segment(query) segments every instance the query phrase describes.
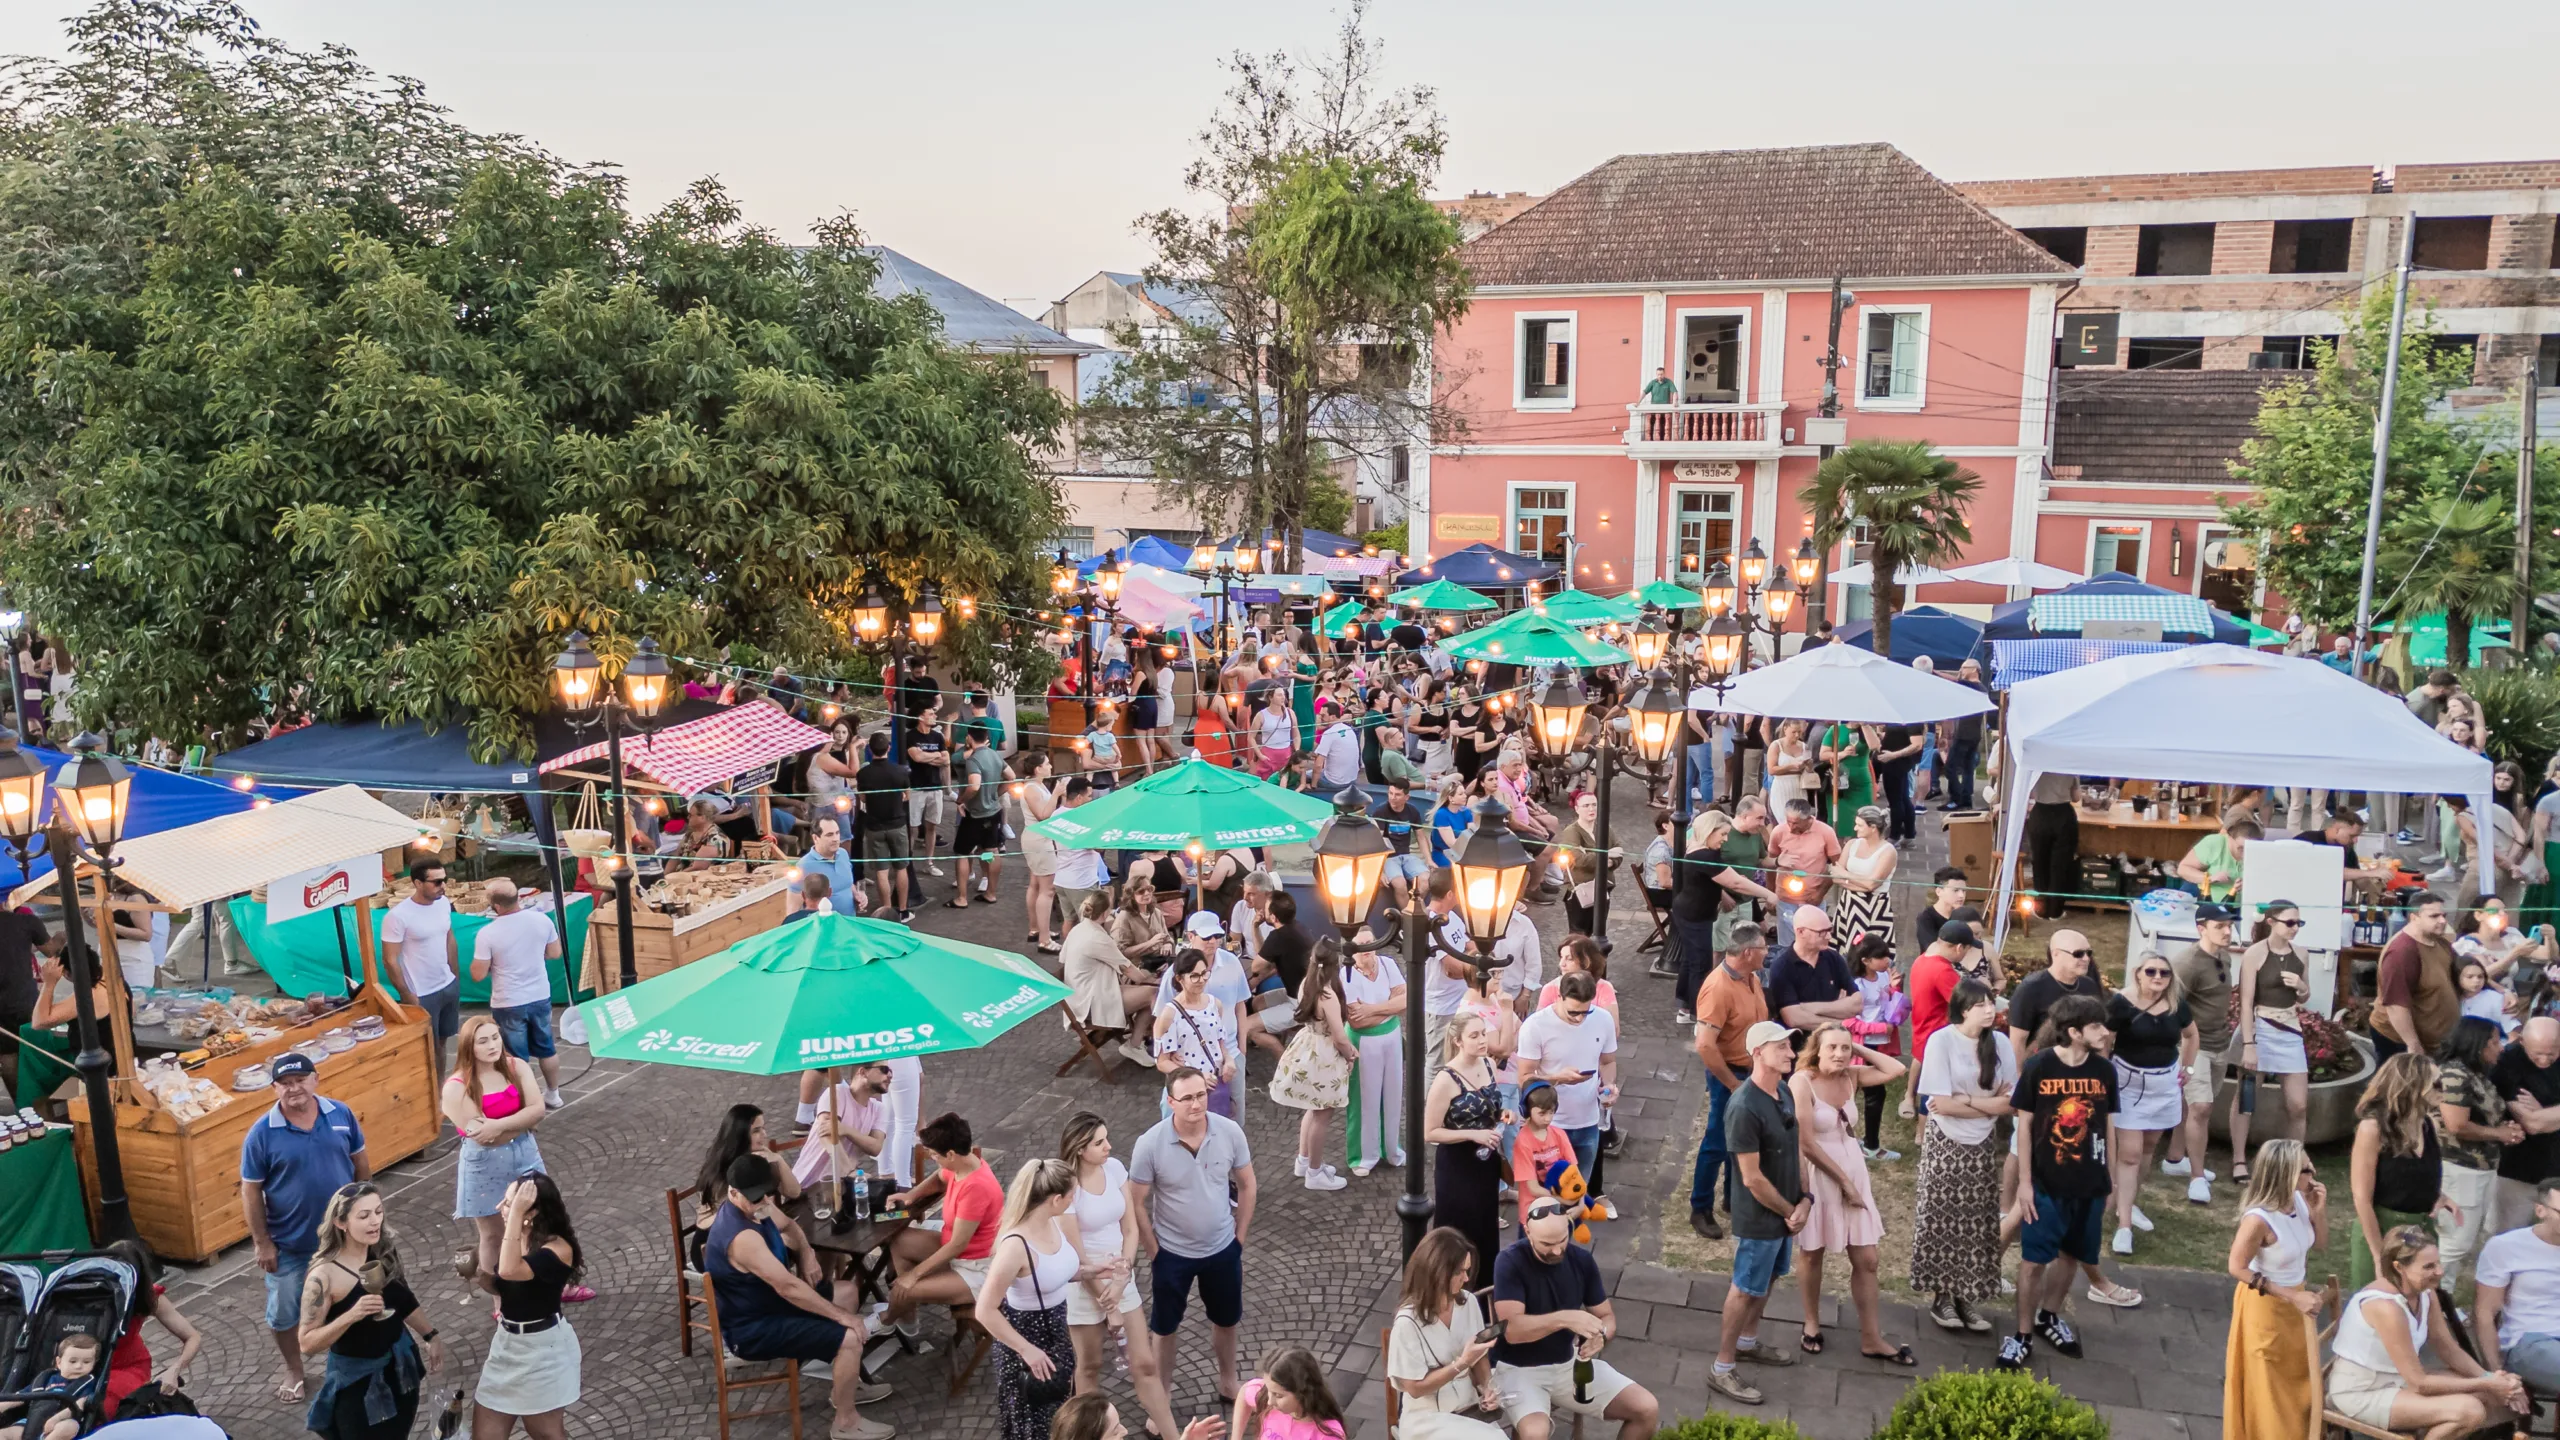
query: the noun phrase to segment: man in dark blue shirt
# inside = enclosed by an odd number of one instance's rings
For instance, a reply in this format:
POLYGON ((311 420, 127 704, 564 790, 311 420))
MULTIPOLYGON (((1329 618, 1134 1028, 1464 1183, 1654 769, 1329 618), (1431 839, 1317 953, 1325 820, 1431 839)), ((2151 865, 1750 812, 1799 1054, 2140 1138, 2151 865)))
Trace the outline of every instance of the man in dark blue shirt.
POLYGON ((1833 924, 1822 909, 1810 905, 1798 907, 1792 914, 1793 940, 1787 952, 1770 956, 1766 979, 1769 1010, 1786 1026, 1804 1035, 1826 1020, 1840 1020, 1859 1014, 1863 1004, 1844 956, 1832 946, 1833 924))
POLYGON ((1563 1202, 1549 1195, 1529 1205, 1523 1237, 1501 1251, 1493 1266, 1493 1314, 1501 1333, 1494 1350, 1494 1379, 1506 1416, 1520 1440, 1550 1440, 1557 1430, 1570 1431, 1581 1417, 1620 1421, 1620 1436, 1649 1440, 1659 1423, 1659 1402, 1650 1392, 1596 1357, 1618 1330, 1613 1308, 1592 1255, 1570 1241, 1572 1223, 1563 1202), (1589 1379, 1578 1387, 1573 1374, 1578 1359, 1591 1361, 1589 1379))

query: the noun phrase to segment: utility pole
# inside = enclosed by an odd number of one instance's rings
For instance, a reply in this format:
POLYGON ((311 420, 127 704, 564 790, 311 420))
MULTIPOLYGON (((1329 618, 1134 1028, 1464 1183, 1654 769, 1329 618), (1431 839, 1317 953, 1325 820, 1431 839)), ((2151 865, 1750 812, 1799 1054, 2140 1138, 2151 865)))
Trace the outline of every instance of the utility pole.
POLYGON ((2529 623, 2533 602, 2530 559, 2532 543, 2536 449, 2538 442, 2538 360, 2528 355, 2524 362, 2521 392, 2522 402, 2517 469, 2514 571, 2516 586, 2511 615, 2510 656, 2521 662, 2529 653, 2529 623))
MULTIPOLYGON (((1830 294, 1827 352, 1822 364, 1825 376, 1819 414, 1826 422, 1837 419, 1840 407, 1837 374, 1843 363, 1840 353, 1840 332, 1843 313, 1856 297, 1844 287, 1844 277, 1836 276, 1830 294)), ((1806 587, 1806 635, 1809 640, 1827 625, 1827 566, 1830 546, 1820 545, 1813 583, 1806 587)), ((1826 424, 1826 442, 1819 446, 1820 459, 1827 462, 1836 448, 1827 440, 1829 428, 1826 424)))
POLYGON ((2395 274, 2393 303, 2374 442, 2375 452, 2363 547, 2356 625, 2353 640, 2353 656, 2357 675, 2370 679, 2370 640, 2379 537, 2394 420, 2409 277, 2413 264, 2415 213, 2402 216, 2401 246, 2395 274))

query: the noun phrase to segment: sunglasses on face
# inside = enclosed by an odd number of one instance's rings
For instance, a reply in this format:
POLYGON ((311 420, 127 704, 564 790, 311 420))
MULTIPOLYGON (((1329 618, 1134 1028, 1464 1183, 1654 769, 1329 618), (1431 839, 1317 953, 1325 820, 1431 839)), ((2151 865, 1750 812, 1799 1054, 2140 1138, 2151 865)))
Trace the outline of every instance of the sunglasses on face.
POLYGON ((2147 978, 2169 978, 2171 974, 2169 970, 2154 968, 2146 968, 2138 973, 2147 978))
POLYGON ((1531 1206, 1527 1212, 1527 1218, 1534 1220, 1564 1216, 1567 1212, 1562 1204, 1551 1202, 1541 1202, 1531 1206))
POLYGON ((2293 917, 2291 918, 2278 918, 2271 920, 2271 924, 2284 926, 2288 928, 2299 928, 2305 923, 2301 918, 2293 917))
POLYGON ((2084 948, 2062 952, 2072 957, 2084 959, 2091 958, 2095 952, 2091 949, 2084 948))

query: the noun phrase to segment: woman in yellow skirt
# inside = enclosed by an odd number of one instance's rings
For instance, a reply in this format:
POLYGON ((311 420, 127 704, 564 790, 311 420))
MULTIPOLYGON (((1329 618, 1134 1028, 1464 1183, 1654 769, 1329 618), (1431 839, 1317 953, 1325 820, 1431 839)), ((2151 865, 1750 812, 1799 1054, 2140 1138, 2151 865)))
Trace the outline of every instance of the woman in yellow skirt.
POLYGON ((2260 1146, 2241 1203, 2244 1210, 2228 1257, 2228 1270, 2236 1282, 2227 1350, 2223 1423, 2226 1440, 2317 1440, 2319 1412, 2314 1333, 2322 1297, 2305 1285, 2308 1253, 2325 1244, 2328 1222, 2325 1191, 2298 1140, 2275 1139, 2260 1146))

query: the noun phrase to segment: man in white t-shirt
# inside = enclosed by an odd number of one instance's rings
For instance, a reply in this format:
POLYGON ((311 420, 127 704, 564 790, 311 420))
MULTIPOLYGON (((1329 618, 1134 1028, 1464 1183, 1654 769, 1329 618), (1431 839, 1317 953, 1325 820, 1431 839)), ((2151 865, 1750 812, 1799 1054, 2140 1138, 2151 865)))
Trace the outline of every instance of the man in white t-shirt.
POLYGON ((559 1066, 552 1029, 551 986, 547 962, 562 955, 561 937, 548 914, 519 908, 516 886, 502 876, 487 885, 492 918, 477 934, 471 971, 473 979, 489 981, 491 1013, 511 1054, 538 1062, 544 1077, 546 1107, 556 1108, 564 1103, 558 1089, 559 1066))
POLYGON ((2493 1236, 2479 1254, 2476 1264, 2477 1291, 2473 1332, 2486 1346, 2482 1359, 2490 1370, 2504 1369, 2522 1377, 2530 1388, 2546 1393, 2560 1389, 2560 1177, 2541 1181, 2534 1194, 2532 1226, 2493 1236))
POLYGON ((445 891, 446 865, 432 858, 413 866, 409 874, 414 886, 409 896, 386 910, 381 936, 383 943, 390 948, 400 985, 411 1003, 426 1012, 433 1027, 435 1065, 439 1080, 446 1069, 445 1048, 459 1029, 458 943, 453 931, 451 904, 445 891))
POLYGON ((1617 1025, 1610 1013, 1595 1006, 1597 984, 1589 972, 1576 970, 1560 977, 1556 1004, 1535 1013, 1521 1025, 1515 1055, 1518 1080, 1524 1090, 1534 1081, 1545 1081, 1554 1086, 1559 1101, 1553 1124, 1565 1131, 1585 1178, 1592 1173, 1598 1157, 1603 1110, 1617 1099, 1617 1025))

